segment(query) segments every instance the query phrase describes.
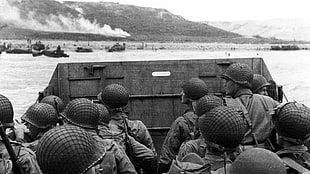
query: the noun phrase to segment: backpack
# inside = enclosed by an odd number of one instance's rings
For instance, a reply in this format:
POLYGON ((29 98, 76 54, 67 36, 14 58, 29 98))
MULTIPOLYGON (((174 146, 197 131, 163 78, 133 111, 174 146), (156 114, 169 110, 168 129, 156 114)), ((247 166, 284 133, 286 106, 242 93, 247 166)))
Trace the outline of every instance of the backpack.
POLYGON ((206 164, 203 159, 196 154, 194 153, 190 153, 185 156, 184 157, 181 161, 177 160, 173 160, 173 161, 167 174, 210 174, 211 172, 211 166, 210 164, 206 164))

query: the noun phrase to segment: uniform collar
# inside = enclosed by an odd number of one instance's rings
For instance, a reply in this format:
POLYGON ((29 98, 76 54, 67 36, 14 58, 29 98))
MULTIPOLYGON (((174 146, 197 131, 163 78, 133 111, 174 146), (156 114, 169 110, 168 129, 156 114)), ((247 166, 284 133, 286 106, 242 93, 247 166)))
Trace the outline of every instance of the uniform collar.
POLYGON ((253 95, 252 91, 250 89, 246 88, 242 88, 238 90, 234 96, 234 98, 239 97, 242 95, 253 95))
POLYGON ((111 113, 111 119, 114 120, 121 120, 128 117, 127 116, 125 113, 121 112, 113 112, 115 113, 111 113))

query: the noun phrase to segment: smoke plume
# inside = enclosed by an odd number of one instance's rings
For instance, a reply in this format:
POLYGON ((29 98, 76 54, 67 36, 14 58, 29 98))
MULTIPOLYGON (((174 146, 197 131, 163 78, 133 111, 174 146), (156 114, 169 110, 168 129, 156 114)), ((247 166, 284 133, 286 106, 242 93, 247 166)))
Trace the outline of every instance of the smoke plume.
POLYGON ((20 10, 16 7, 9 4, 8 1, 22 1, 20 0, 0 0, 0 21, 10 25, 14 25, 14 26, 28 29, 32 29, 44 31, 59 32, 84 33, 100 34, 102 35, 116 37, 127 37, 131 35, 119 28, 112 29, 109 25, 105 24, 103 27, 95 20, 92 22, 88 20, 83 17, 81 9, 76 10, 81 14, 76 18, 71 18, 61 15, 50 15, 46 17, 44 25, 38 21, 33 16, 38 15, 33 12, 29 12, 26 16, 21 17, 20 10))

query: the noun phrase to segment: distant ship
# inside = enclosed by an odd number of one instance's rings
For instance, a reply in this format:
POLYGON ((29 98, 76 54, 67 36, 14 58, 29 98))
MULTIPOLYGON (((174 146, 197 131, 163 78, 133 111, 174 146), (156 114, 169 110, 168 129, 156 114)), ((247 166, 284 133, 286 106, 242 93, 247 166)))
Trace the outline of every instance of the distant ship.
POLYGON ((14 49, 10 49, 6 50, 6 53, 11 54, 31 54, 32 52, 33 51, 29 48, 12 48, 14 49))
POLYGON ((40 51, 35 51, 37 52, 33 51, 32 54, 33 58, 34 57, 43 55, 49 57, 59 58, 64 57, 69 57, 69 55, 63 52, 65 51, 62 50, 44 50, 40 51))
POLYGON ((44 49, 46 49, 44 44, 41 43, 41 41, 40 41, 36 42, 36 43, 31 45, 31 48, 36 51, 46 50, 44 49))
POLYGON ((92 48, 91 48, 77 47, 75 51, 78 52, 83 52, 84 53, 89 52, 93 52, 92 48))
POLYGON ((280 46, 278 45, 276 46, 272 46, 271 45, 270 50, 300 50, 300 48, 296 45, 284 45, 280 46))

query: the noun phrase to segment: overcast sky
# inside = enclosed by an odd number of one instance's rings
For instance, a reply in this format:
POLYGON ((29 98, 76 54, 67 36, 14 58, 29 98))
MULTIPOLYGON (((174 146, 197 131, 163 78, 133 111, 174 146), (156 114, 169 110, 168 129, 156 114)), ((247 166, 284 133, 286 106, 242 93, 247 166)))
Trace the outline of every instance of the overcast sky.
MULTIPOLYGON (((285 18, 310 18, 310 14, 309 10, 310 6, 310 0, 70 0, 73 1, 93 1, 97 2, 101 1, 112 2, 117 2, 121 4, 130 4, 140 6, 158 8, 164 8, 173 13, 177 15, 180 15, 186 19, 194 21, 224 21, 247 20, 257 20, 285 18)), ((62 1, 64 0, 57 0, 62 1)))

